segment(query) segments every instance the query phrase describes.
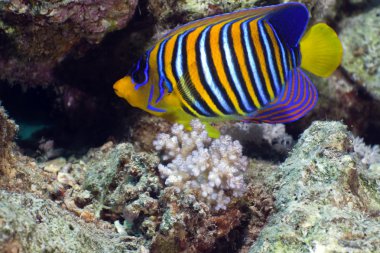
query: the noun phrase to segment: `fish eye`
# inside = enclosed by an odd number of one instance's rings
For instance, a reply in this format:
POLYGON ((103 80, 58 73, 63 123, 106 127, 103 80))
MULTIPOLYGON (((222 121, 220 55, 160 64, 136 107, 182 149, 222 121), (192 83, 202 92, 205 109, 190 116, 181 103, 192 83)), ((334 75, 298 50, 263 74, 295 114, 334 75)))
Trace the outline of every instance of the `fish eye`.
POLYGON ((135 66, 131 74, 132 80, 135 84, 140 84, 146 81, 147 77, 146 68, 147 62, 145 56, 143 59, 143 57, 139 59, 139 60, 135 66))
POLYGON ((144 82, 145 78, 145 74, 143 70, 139 69, 141 70, 136 71, 132 73, 132 78, 134 82, 138 84, 139 83, 140 83, 144 82))

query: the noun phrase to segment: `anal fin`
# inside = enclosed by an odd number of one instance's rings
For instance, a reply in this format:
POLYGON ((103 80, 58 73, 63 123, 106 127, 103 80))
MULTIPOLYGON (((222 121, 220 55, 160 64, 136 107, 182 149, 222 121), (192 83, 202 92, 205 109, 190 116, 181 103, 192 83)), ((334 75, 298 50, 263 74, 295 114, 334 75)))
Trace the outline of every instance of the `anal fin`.
POLYGON ((297 68, 290 73, 286 84, 284 90, 278 98, 277 98, 267 106, 245 121, 254 122, 260 122, 276 124, 277 123, 285 123, 292 122, 304 116, 315 106, 318 99, 318 94, 316 88, 304 72, 301 69, 297 68))

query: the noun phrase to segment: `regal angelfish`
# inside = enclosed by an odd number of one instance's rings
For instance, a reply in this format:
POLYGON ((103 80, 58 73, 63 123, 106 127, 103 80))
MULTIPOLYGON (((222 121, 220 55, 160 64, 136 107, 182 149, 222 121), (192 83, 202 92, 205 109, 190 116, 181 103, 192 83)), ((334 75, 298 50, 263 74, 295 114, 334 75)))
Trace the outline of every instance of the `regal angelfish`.
POLYGON ((183 124, 189 128, 189 122, 194 118, 198 118, 204 123, 210 136, 216 137, 220 134, 208 123, 225 120, 238 120, 273 123, 284 123, 293 121, 302 117, 314 107, 317 101, 317 90, 308 77, 301 69, 306 70, 318 76, 328 77, 340 64, 343 50, 337 34, 327 25, 323 23, 315 24, 305 33, 309 17, 308 9, 301 3, 287 3, 267 7, 248 9, 206 18, 188 23, 173 30, 146 52, 130 75, 123 78, 114 84, 116 94, 125 99, 133 106, 140 108, 152 114, 183 124))

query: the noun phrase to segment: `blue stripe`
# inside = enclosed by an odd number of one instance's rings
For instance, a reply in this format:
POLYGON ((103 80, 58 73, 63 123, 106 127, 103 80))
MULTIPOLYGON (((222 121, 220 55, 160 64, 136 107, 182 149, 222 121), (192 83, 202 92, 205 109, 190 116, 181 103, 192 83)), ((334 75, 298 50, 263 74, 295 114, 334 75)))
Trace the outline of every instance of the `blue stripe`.
POLYGON ((263 105, 268 103, 268 101, 265 95, 264 88, 263 84, 262 84, 258 73, 258 69, 255 63, 253 56, 254 53, 252 48, 250 46, 250 36, 249 31, 247 26, 249 22, 256 19, 254 17, 253 19, 249 19, 246 21, 242 23, 242 27, 244 40, 246 48, 248 53, 249 65, 250 70, 254 77, 254 84, 252 85, 256 85, 257 90, 258 90, 261 101, 263 101, 263 105))
MULTIPOLYGON (((176 54, 175 63, 176 69, 175 67, 176 74, 179 79, 180 82, 182 77, 183 79, 184 71, 182 66, 183 58, 182 53, 183 41, 184 37, 186 37, 189 33, 193 31, 195 29, 191 29, 178 36, 178 48, 176 54)), ((190 96, 189 98, 195 107, 204 115, 209 116, 211 115, 195 98, 190 96)), ((186 86, 190 84, 184 83, 186 84, 182 84, 187 87, 185 89, 190 88, 186 86)))
POLYGON ((282 66, 284 69, 284 75, 285 83, 289 71, 289 67, 286 58, 286 52, 283 45, 278 36, 276 32, 271 25, 272 30, 274 33, 275 37, 277 41, 277 43, 280 48, 281 52, 282 66))
POLYGON ((144 81, 140 83, 136 83, 133 78, 133 74, 140 69, 140 64, 142 59, 139 60, 136 69, 132 72, 131 77, 132 77, 131 79, 133 83, 134 85, 135 83, 135 90, 137 90, 141 87, 148 83, 149 77, 149 72, 148 74, 149 68, 149 61, 150 55, 152 48, 146 52, 145 66, 144 71, 145 80, 144 81))
POLYGON ((209 26, 201 33, 200 42, 200 50, 201 64, 202 68, 206 81, 207 84, 219 102, 228 113, 233 113, 233 111, 231 108, 224 99, 222 93, 216 83, 212 76, 212 74, 208 65, 207 62, 206 45, 205 40, 207 32, 211 29, 211 26, 209 26))
MULTIPOLYGON (((287 92, 287 96, 285 100, 281 102, 274 104, 268 107, 268 109, 269 109, 276 106, 282 105, 286 106, 284 105, 290 101, 290 100, 294 100, 297 95, 298 90, 299 86, 298 82, 299 82, 297 73, 295 71, 291 71, 290 74, 289 79, 286 85, 287 92), (290 96, 292 93, 292 89, 293 91, 293 95, 291 98, 290 96), (294 84, 293 86, 293 82, 294 80, 294 84)), ((263 117, 267 116, 267 115, 271 114, 277 110, 281 110, 284 108, 282 107, 281 107, 274 110, 270 110, 263 113, 260 113, 260 118, 263 119, 263 117)), ((278 98, 279 101, 281 101, 285 92, 285 88, 283 92, 278 98)))
POLYGON ((267 59, 269 63, 270 73, 274 82, 276 89, 276 90, 277 95, 280 91, 280 83, 276 74, 276 73, 273 61, 273 55, 271 49, 269 45, 268 38, 262 22, 264 21, 262 19, 258 21, 258 23, 259 31, 262 36, 264 42, 265 48, 266 51, 268 55, 267 59))
POLYGON ((175 64, 175 70, 176 74, 179 79, 182 77, 183 77, 184 71, 182 67, 182 63, 183 59, 182 54, 183 41, 184 37, 188 35, 194 29, 191 29, 178 36, 178 48, 176 53, 175 64))
POLYGON ((158 112, 166 112, 166 110, 155 107, 151 105, 151 103, 153 99, 154 89, 154 85, 151 85, 151 87, 148 100, 147 109, 158 112))
MULTIPOLYGON (((305 98, 303 102, 301 103, 296 103, 297 106, 292 109, 285 112, 279 113, 274 116, 275 117, 281 117, 276 120, 284 120, 290 117, 300 117, 302 116, 312 109, 313 108, 308 108, 310 109, 305 111, 305 108, 300 111, 297 113, 295 113, 296 111, 301 109, 303 107, 308 107, 312 104, 316 104, 315 103, 317 99, 317 95, 316 90, 312 83, 308 83, 309 80, 303 75, 301 75, 300 79, 303 79, 299 81, 302 82, 302 89, 306 89, 304 96, 301 96, 300 99, 301 101, 304 97, 305 98), (308 101, 311 96, 313 98, 309 101, 308 101)), ((292 104, 289 106, 293 106, 296 104, 292 104)))
POLYGON ((198 110, 202 112, 203 115, 207 116, 211 116, 210 112, 209 112, 205 109, 204 108, 197 100, 193 100, 195 101, 192 101, 194 105, 198 108, 198 110))
POLYGON ((294 49, 292 48, 290 49, 291 55, 291 59, 293 64, 293 68, 296 68, 297 66, 296 60, 296 56, 294 52, 294 49))
POLYGON ((156 103, 158 103, 163 97, 164 93, 164 89, 163 85, 164 79, 162 78, 160 78, 159 83, 159 91, 160 93, 155 102, 156 103))
POLYGON ((292 107, 296 105, 296 107, 290 110, 281 113, 277 112, 285 109, 281 107, 274 110, 270 111, 260 114, 259 118, 262 120, 271 120, 272 117, 281 117, 275 120, 284 120, 290 117, 301 117, 313 108, 310 108, 307 110, 304 109, 297 113, 294 112, 305 106, 307 107, 311 105, 316 103, 318 96, 316 89, 308 77, 297 69, 296 69, 291 72, 291 80, 295 82, 295 86, 289 86, 288 90, 288 95, 287 99, 280 104, 286 104, 290 99, 291 103, 286 107, 292 107), (299 89, 301 90, 301 94, 298 100, 294 100, 296 97, 299 89), (277 113, 270 118, 265 118, 265 116, 272 113, 277 113), (292 97, 289 97, 291 89, 295 89, 292 97), (309 97, 312 97, 312 101, 308 101, 309 97), (306 93, 302 93, 305 89, 306 93), (304 100, 301 104, 302 98, 304 100))
POLYGON ((163 54, 164 48, 168 40, 169 39, 166 39, 160 44, 159 49, 157 56, 158 69, 159 73, 159 79, 160 77, 159 84, 159 91, 160 93, 158 97, 155 102, 157 103, 161 100, 163 96, 165 91, 163 86, 164 82, 168 85, 168 90, 170 93, 173 89, 172 86, 169 81, 170 80, 167 80, 164 70, 163 54))
POLYGON ((242 85, 239 80, 235 67, 232 61, 232 55, 230 47, 231 46, 228 42, 228 37, 227 33, 229 26, 230 28, 231 23, 227 23, 222 29, 222 36, 223 50, 225 51, 226 59, 229 71, 240 97, 242 101, 246 111, 252 111, 254 108, 251 107, 246 97, 246 93, 245 95, 242 88, 242 85))

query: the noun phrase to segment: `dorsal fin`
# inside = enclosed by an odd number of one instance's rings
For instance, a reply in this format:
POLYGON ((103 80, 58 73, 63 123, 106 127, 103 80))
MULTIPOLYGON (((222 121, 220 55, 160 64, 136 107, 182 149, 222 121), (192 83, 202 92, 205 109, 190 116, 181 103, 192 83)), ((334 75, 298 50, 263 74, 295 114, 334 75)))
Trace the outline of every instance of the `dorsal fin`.
POLYGON ((309 13, 307 8, 303 4, 297 3, 289 3, 285 5, 286 7, 270 13, 265 19, 270 23, 277 33, 283 42, 284 42, 290 47, 295 47, 298 45, 301 38, 307 26, 309 17, 309 13))
MULTIPOLYGON (((162 37, 159 41, 162 41, 174 35, 175 34, 184 32, 188 30, 202 26, 212 25, 221 22, 242 18, 249 18, 270 16, 270 20, 273 18, 275 26, 276 26, 282 22, 281 18, 289 18, 289 12, 293 15, 293 11, 295 11, 295 15, 298 19, 294 22, 298 22, 301 20, 298 16, 303 16, 302 10, 307 12, 306 8, 303 4, 295 3, 285 3, 281 4, 263 7, 258 7, 247 9, 237 11, 208 17, 190 22, 174 29, 162 37), (281 14, 275 14, 279 12, 281 14), (285 10, 289 9, 289 11, 285 10)), ((291 24, 291 22, 288 23, 291 24)))

